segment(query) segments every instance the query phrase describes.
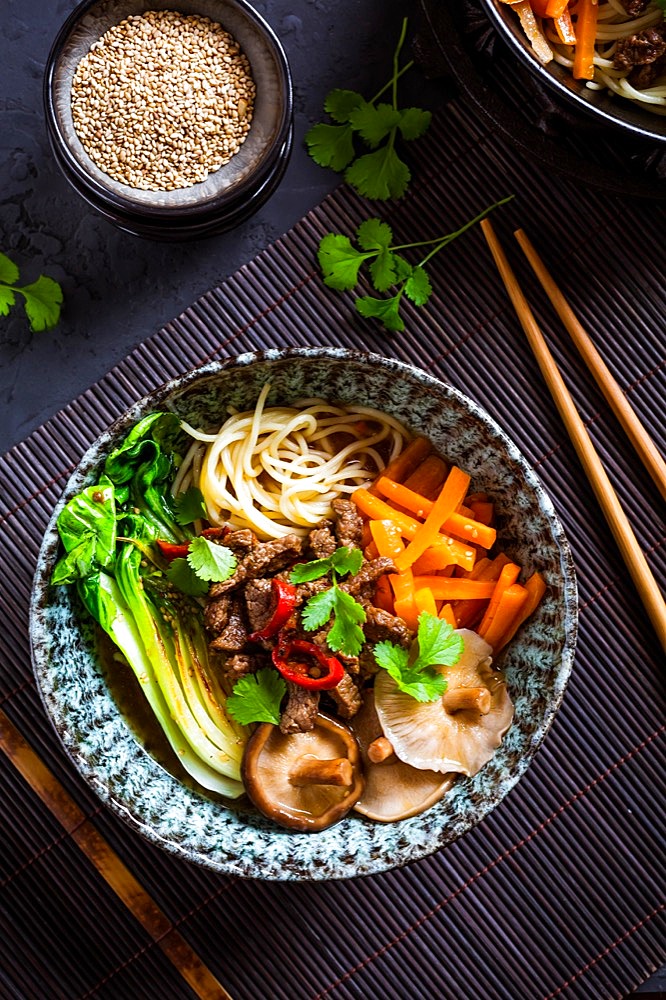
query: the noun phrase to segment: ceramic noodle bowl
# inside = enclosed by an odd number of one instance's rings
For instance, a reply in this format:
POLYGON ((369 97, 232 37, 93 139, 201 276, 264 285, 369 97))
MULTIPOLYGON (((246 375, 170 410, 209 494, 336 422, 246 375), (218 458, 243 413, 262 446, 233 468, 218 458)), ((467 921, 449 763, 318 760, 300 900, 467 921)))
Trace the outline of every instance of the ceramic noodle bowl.
POLYGON ((454 388, 411 366, 374 355, 332 348, 306 348, 245 355, 186 373, 137 403, 95 442, 70 480, 46 530, 35 579, 30 624, 35 675, 46 710, 75 766, 104 802, 141 835, 181 858, 227 874, 276 880, 335 879, 377 873, 425 857, 453 842, 483 820, 526 772, 560 705, 573 662, 577 625, 576 585, 569 546, 552 504, 537 477, 508 437, 484 410, 454 388), (469 473, 475 490, 488 492, 496 502, 498 545, 528 573, 538 569, 549 587, 537 610, 497 659, 515 706, 515 719, 496 754, 473 778, 459 776, 441 799, 423 813, 392 823, 378 823, 352 811, 336 825, 315 834, 284 830, 259 814, 244 796, 232 802, 197 788, 162 747, 140 709, 114 679, 118 666, 107 654, 81 611, 74 588, 52 587, 49 580, 59 549, 56 519, 65 502, 95 480, 105 458, 139 418, 156 409, 172 410, 196 427, 217 427, 226 419, 228 406, 251 410, 267 380, 272 386, 267 405, 317 396, 333 401, 369 405, 394 416, 416 433, 427 436, 440 453, 469 473))

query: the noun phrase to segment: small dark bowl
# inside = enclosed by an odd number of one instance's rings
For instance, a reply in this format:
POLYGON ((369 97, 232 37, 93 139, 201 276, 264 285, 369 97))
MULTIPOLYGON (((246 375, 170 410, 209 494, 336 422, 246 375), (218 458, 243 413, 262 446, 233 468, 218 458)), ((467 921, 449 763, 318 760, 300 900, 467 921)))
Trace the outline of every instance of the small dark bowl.
POLYGON ((572 107, 594 119, 598 125, 604 125, 628 136, 659 143, 666 143, 666 117, 649 111, 628 100, 610 95, 606 91, 589 89, 583 82, 574 79, 568 70, 554 61, 545 66, 540 63, 523 31, 518 17, 509 5, 495 0, 481 0, 481 4, 495 28, 519 61, 529 69, 545 87, 572 107))
POLYGON ((293 96, 291 75, 286 55, 275 33, 245 0, 84 0, 63 24, 47 59, 44 82, 44 98, 48 133, 54 155, 65 176, 85 201, 118 227, 133 234, 166 241, 193 239, 232 229, 258 210, 278 187, 290 157, 293 135, 293 96), (169 192, 138 190, 113 179, 97 167, 82 146, 73 124, 70 96, 74 71, 95 40, 126 17, 150 10, 175 10, 185 14, 199 14, 219 23, 236 39, 250 63, 257 92, 252 123, 245 142, 231 160, 198 184, 169 192))

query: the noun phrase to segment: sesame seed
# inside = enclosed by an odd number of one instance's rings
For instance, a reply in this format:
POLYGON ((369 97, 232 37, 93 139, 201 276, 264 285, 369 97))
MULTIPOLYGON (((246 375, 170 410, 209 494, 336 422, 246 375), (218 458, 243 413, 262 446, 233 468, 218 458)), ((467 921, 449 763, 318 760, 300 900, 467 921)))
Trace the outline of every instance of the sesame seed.
POLYGON ((182 189, 202 181, 236 155, 250 130, 256 90, 249 63, 235 40, 222 26, 208 18, 169 11, 151 11, 130 17, 109 29, 80 61, 73 77, 71 97, 73 124, 82 143, 94 163, 111 177, 136 189, 160 191, 182 189))

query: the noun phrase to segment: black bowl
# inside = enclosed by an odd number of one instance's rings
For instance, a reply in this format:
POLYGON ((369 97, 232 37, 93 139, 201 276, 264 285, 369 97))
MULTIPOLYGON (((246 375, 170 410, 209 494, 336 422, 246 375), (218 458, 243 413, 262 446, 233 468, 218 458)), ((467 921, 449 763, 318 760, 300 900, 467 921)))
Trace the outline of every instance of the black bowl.
POLYGON ((287 166, 293 142, 293 91, 290 69, 283 48, 272 29, 245 0, 84 0, 64 23, 53 44, 45 67, 44 96, 48 134, 55 159, 79 195, 103 216, 125 231, 153 239, 176 241, 207 236, 233 228, 259 209, 277 188, 287 166), (199 14, 219 23, 236 39, 250 63, 257 93, 252 121, 246 140, 231 160, 198 184, 168 192, 138 190, 115 180, 98 168, 86 152, 74 128, 71 107, 71 83, 77 65, 95 41, 111 27, 129 16, 149 10, 176 10, 184 14, 199 14))

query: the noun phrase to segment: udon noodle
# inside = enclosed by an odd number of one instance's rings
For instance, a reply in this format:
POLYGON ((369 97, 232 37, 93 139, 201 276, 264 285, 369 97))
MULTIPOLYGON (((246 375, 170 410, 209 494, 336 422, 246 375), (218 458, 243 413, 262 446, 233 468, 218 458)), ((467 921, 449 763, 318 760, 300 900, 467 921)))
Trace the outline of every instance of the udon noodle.
POLYGON ((335 405, 317 397, 287 405, 265 406, 271 385, 264 385, 254 410, 232 413, 217 432, 209 433, 183 423, 183 429, 194 439, 172 488, 175 494, 193 484, 201 489, 212 525, 229 523, 238 528, 249 528, 261 539, 276 538, 292 532, 304 535, 331 512, 331 501, 373 481, 386 464, 401 451, 411 435, 398 420, 373 408, 351 404, 335 405))

